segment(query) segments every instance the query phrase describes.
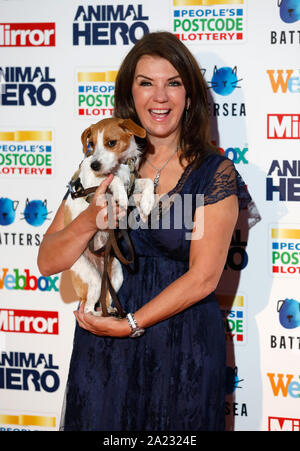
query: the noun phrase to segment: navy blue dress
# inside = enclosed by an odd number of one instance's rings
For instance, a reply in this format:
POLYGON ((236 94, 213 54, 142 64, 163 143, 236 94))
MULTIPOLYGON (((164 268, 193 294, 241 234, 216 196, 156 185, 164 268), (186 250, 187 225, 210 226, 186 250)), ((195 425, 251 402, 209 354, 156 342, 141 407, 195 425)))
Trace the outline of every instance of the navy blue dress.
MULTIPOLYGON (((184 311, 147 329, 144 335, 138 338, 122 338, 98 337, 77 326, 74 341, 67 387, 63 423, 63 430, 126 431, 194 431, 224 429, 225 381, 225 348, 224 325, 215 294, 211 294, 184 311)), ((153 214, 152 230, 143 221, 138 228, 138 215, 130 233, 136 256, 135 272, 123 266, 124 282, 118 294, 124 309, 128 312, 135 312, 188 270, 190 242, 186 234, 191 231, 188 215, 202 202, 200 194, 204 194, 204 204, 213 203, 233 194, 238 196, 242 209, 250 199, 242 180, 230 160, 214 154, 207 157, 198 169, 193 169, 191 165, 186 168, 175 188, 168 195, 175 194, 189 204, 187 209, 176 208, 176 201, 157 215, 157 223, 153 214), (170 227, 162 228, 162 222, 169 215, 170 227), (178 227, 181 218, 182 226, 178 227)))

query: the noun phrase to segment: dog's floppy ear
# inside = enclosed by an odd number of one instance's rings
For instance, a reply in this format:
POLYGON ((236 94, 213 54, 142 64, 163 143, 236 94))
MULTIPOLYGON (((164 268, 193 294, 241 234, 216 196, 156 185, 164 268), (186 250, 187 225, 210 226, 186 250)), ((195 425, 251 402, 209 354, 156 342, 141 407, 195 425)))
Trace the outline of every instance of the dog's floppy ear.
POLYGON ((130 119, 125 119, 119 124, 121 128, 128 131, 134 135, 141 138, 145 138, 146 136, 146 130, 138 125, 133 121, 130 119))
POLYGON ((83 151, 85 155, 87 152, 87 142, 88 138, 91 134, 91 126, 84 130, 81 136, 81 140, 83 147, 83 151))

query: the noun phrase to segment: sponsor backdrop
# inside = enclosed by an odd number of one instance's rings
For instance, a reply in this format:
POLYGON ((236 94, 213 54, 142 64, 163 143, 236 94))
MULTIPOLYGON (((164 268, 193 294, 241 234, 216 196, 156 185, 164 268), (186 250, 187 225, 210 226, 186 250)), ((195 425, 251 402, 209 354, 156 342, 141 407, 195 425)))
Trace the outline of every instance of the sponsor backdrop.
POLYGON ((39 273, 36 261, 39 244, 66 190, 66 185, 82 158, 80 135, 89 124, 111 115, 114 110, 114 82, 121 60, 137 40, 149 31, 169 30, 187 45, 198 60, 207 83, 212 127, 212 139, 225 155, 232 159, 247 183, 261 216, 261 221, 248 230, 242 215, 233 235, 227 261, 218 291, 219 300, 223 315, 228 348, 226 417, 228 430, 300 430, 300 293, 299 286, 300 264, 300 219, 299 212, 300 190, 300 109, 300 0, 88 0, 51 1, 25 0, 0 0, 0 7, 0 183, 0 430, 58 430, 71 350, 74 327, 73 311, 78 305, 70 284, 68 272, 47 277, 39 273))

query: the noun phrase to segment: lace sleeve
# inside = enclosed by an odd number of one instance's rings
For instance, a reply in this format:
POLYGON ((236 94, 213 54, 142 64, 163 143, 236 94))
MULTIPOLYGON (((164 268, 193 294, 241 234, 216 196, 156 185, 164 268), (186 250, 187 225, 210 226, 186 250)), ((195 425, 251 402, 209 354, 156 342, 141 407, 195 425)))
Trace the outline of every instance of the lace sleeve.
POLYGON ((209 183, 206 190, 204 194, 204 205, 212 204, 224 199, 231 195, 237 195, 239 203, 239 210, 244 209, 251 201, 251 197, 243 180, 240 175, 235 168, 233 162, 230 160, 224 160, 218 167, 213 177, 209 183))

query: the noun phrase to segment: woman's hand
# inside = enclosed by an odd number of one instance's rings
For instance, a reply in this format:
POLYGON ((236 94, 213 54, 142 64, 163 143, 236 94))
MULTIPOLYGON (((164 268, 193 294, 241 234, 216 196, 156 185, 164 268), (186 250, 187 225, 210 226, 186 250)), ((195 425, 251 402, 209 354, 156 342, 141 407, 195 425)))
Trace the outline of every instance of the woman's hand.
POLYGON ((101 183, 97 189, 90 204, 82 214, 86 222, 87 228, 95 233, 99 230, 105 231, 109 228, 116 228, 118 225, 118 221, 126 214, 125 210, 120 208, 112 198, 110 206, 108 207, 106 192, 108 187, 114 178, 113 174, 109 174, 101 183))
POLYGON ((96 316, 91 313, 84 314, 84 302, 80 306, 79 310, 73 312, 80 327, 96 335, 100 336, 104 336, 119 337, 119 338, 126 337, 130 335, 131 331, 130 327, 126 318, 122 319, 116 318, 111 316, 107 317, 96 316))

